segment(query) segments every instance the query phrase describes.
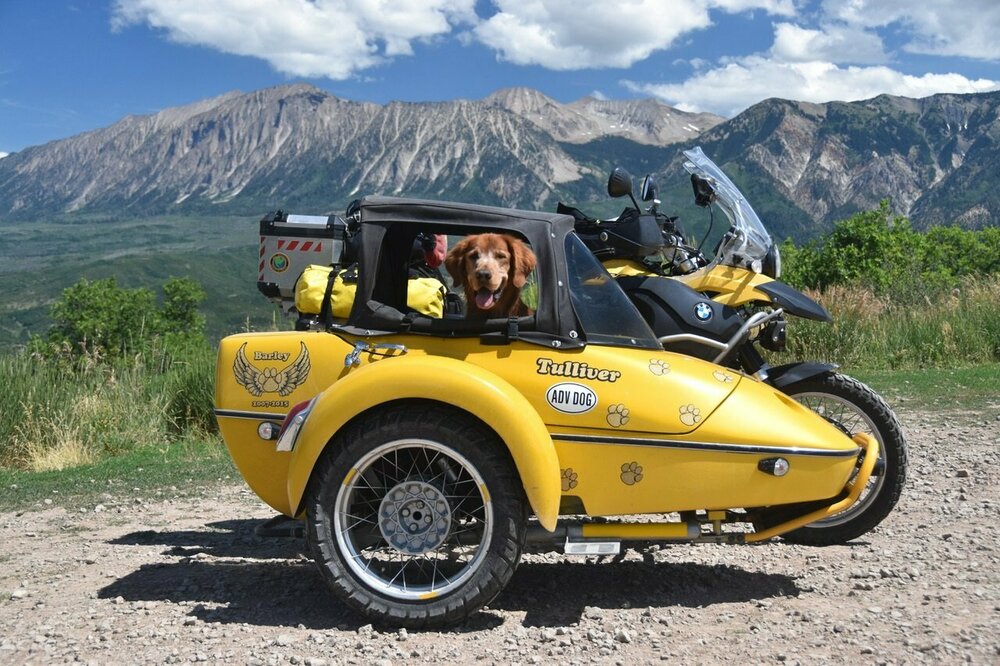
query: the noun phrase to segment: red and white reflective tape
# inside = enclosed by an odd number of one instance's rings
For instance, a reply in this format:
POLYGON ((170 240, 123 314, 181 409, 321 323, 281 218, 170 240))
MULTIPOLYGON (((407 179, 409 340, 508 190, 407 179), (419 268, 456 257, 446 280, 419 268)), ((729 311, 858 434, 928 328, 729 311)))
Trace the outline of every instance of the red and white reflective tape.
POLYGON ((290 241, 279 238, 277 248, 278 250, 308 252, 311 251, 317 253, 322 251, 322 242, 291 240, 290 241))
POLYGON ((266 250, 265 244, 266 238, 265 236, 261 236, 260 243, 260 251, 259 274, 258 280, 259 282, 263 281, 264 271, 266 261, 265 261, 264 257, 266 250))

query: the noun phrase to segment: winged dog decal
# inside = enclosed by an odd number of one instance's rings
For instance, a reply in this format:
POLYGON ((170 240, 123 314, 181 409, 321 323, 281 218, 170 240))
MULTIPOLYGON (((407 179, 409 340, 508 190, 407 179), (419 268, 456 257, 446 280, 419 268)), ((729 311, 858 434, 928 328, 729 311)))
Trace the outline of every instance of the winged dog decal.
POLYGON ((245 353, 247 344, 245 341, 238 351, 233 365, 236 381, 252 395, 256 397, 266 393, 277 393, 282 396, 287 396, 304 382, 310 370, 310 361, 308 351, 304 343, 300 341, 300 353, 293 362, 283 369, 271 368, 260 369, 251 364, 245 353))

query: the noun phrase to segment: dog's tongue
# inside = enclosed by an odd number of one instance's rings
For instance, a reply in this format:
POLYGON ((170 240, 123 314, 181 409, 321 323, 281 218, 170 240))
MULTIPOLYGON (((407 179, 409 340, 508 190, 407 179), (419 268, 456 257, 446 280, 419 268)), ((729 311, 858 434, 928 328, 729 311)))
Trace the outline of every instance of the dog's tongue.
POLYGON ((484 288, 477 291, 475 298, 476 304, 479 309, 488 309, 492 307, 495 301, 493 292, 484 288))

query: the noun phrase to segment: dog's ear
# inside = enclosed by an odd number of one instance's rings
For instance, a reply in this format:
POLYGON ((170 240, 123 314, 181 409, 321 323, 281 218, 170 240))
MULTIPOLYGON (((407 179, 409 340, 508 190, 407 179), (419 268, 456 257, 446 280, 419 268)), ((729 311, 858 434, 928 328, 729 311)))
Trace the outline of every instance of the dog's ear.
POLYGON ((453 279, 455 288, 464 286, 467 282, 464 257, 470 246, 473 241, 471 235, 458 243, 449 251, 445 259, 445 268, 453 279))
POLYGON ((510 235, 504 235, 510 250, 511 258, 511 278, 514 286, 518 288, 524 287, 528 276, 534 269, 536 265, 536 259, 535 255, 524 242, 510 235))

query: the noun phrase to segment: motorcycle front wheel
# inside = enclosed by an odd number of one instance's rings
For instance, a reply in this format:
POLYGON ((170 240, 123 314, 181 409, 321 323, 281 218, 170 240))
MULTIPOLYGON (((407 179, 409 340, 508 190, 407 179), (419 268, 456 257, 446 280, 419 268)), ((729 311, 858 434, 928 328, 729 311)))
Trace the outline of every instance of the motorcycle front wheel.
MULTIPOLYGON (((884 399, 860 381, 838 373, 830 373, 800 381, 782 388, 784 393, 822 416, 850 437, 861 431, 877 438, 880 447, 879 460, 876 466, 877 474, 873 474, 857 502, 843 511, 782 535, 783 540, 794 543, 819 546, 842 544, 869 532, 889 514, 899 499, 906 477, 908 458, 906 442, 897 418, 884 399)), ((762 530, 798 516, 816 507, 797 505, 766 508, 755 523, 756 529, 762 530)))

